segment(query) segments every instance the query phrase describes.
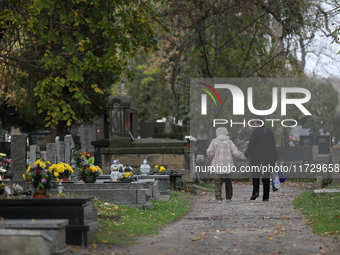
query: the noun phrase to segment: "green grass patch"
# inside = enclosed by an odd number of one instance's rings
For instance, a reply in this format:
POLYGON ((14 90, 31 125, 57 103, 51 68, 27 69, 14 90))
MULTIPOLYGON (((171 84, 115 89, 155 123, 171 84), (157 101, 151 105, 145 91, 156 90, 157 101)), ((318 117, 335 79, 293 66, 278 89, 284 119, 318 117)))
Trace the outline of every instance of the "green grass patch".
POLYGON ((213 188, 215 187, 211 184, 207 183, 199 183, 201 184, 196 184, 196 185, 201 187, 204 188, 211 190, 215 189, 213 188))
POLYGON ((302 178, 292 179, 288 178, 290 179, 287 179, 288 181, 298 183, 312 183, 316 181, 316 180, 315 178, 303 179, 302 178))
POLYGON ((313 191, 309 191, 300 194, 294 201, 293 204, 305 214, 313 226, 314 231, 319 234, 325 235, 332 234, 340 234, 340 193, 328 194, 322 194, 319 196, 314 196, 313 191))
POLYGON ((172 222, 186 214, 189 210, 193 200, 193 196, 182 192, 174 191, 170 191, 170 201, 153 201, 153 207, 151 210, 139 209, 135 207, 131 207, 120 205, 116 205, 104 202, 96 199, 95 206, 98 211, 98 219, 100 226, 99 230, 89 234, 89 242, 92 243, 128 244, 132 242, 133 236, 139 235, 141 236, 157 234, 159 227, 163 226, 168 223, 172 222))

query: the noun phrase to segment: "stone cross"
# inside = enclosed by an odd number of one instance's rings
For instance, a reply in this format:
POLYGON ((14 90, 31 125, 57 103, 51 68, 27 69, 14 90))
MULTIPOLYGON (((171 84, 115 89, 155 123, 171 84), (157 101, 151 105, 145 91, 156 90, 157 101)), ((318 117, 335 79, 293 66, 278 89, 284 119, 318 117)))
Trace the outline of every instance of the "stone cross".
POLYGON ((26 172, 27 156, 27 139, 26 135, 12 135, 11 144, 11 171, 14 175, 13 180, 13 182, 20 183, 24 181, 22 175, 26 172))

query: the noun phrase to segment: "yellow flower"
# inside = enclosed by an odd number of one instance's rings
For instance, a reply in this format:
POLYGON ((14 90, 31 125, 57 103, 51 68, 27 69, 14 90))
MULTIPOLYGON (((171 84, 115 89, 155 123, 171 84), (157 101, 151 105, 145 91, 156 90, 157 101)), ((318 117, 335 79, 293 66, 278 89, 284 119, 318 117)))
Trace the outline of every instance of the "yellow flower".
POLYGON ((23 175, 22 175, 24 180, 26 180, 26 177, 24 173, 23 175))
POLYGON ((27 169, 26 173, 29 173, 31 168, 30 164, 27 169))
POLYGON ((161 166, 159 171, 165 171, 166 169, 162 166, 161 166))
POLYGON ((51 164, 50 161, 46 161, 46 163, 50 165, 51 164))
POLYGON ((6 155, 7 154, 1 153, 0 152, 0 156, 5 157, 6 155))
POLYGON ((159 165, 156 165, 155 167, 156 169, 159 168, 159 165))
POLYGON ((42 161, 40 163, 39 161, 39 166, 44 169, 45 167, 46 169, 46 163, 42 161))

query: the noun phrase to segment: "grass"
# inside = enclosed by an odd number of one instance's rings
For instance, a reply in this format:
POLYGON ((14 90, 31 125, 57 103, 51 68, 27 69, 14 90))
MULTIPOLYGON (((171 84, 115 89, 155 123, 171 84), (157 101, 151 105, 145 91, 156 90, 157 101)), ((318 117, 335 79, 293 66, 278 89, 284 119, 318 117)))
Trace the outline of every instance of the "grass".
POLYGON ((316 179, 314 178, 304 179, 301 178, 297 179, 287 179, 288 181, 292 182, 301 183, 299 182, 306 183, 312 183, 316 181, 316 179))
POLYGON ((89 242, 115 244, 127 244, 132 243, 133 237, 137 235, 141 236, 157 234, 159 228, 185 215, 189 210, 193 200, 193 197, 186 193, 175 191, 170 191, 170 201, 153 201, 153 208, 150 210, 139 209, 135 207, 131 207, 120 205, 116 205, 104 202, 96 199, 95 206, 98 211, 98 220, 101 228, 95 232, 89 234, 89 242))
POLYGON ((211 184, 207 183, 198 183, 200 184, 196 184, 196 185, 201 187, 204 188, 211 190, 215 189, 213 188, 215 187, 211 184))
POLYGON ((314 196, 313 191, 308 191, 300 194, 293 202, 295 206, 299 209, 306 215, 309 220, 309 223, 313 225, 313 228, 316 233, 324 235, 335 234, 340 234, 340 193, 328 194, 322 194, 319 196, 314 196))

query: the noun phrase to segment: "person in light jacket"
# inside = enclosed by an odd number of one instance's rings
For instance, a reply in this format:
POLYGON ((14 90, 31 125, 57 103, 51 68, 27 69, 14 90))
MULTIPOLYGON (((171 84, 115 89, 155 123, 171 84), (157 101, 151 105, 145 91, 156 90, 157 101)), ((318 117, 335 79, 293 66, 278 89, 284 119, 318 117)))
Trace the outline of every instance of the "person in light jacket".
POLYGON ((233 190, 230 172, 231 169, 234 165, 233 157, 236 157, 240 159, 247 160, 243 153, 239 151, 235 144, 230 140, 228 134, 228 130, 224 127, 220 127, 216 129, 216 137, 211 142, 207 150, 207 154, 212 160, 210 166, 210 168, 213 173, 214 183, 215 197, 219 204, 222 203, 222 186, 224 181, 225 183, 226 198, 227 202, 231 201, 233 194, 233 190))

